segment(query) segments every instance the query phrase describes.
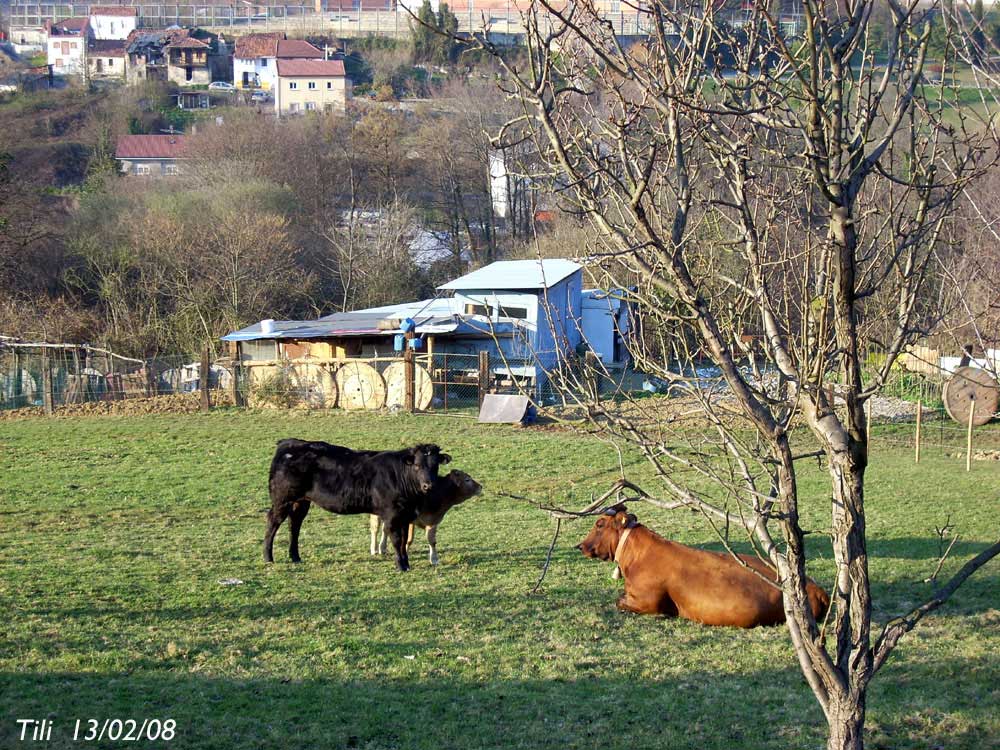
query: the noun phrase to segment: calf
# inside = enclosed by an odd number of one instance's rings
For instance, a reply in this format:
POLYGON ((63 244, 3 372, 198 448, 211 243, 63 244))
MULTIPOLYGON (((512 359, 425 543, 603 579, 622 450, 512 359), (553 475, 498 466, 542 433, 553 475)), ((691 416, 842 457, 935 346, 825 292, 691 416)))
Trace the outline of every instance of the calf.
MULTIPOLYGON (((436 533, 438 526, 449 509, 480 493, 482 489, 481 485, 464 472, 453 469, 447 476, 438 478, 433 487, 421 500, 419 513, 413 523, 409 527, 407 538, 407 548, 412 543, 415 525, 425 529, 428 544, 430 549, 429 558, 432 565, 437 565, 439 561, 436 549, 436 533)), ((384 554, 386 547, 386 533, 384 524, 378 516, 372 514, 370 521, 371 547, 371 555, 384 554)))
MULTIPOLYGON (((777 581, 776 573, 758 558, 739 554, 742 565, 730 555, 691 548, 665 539, 638 523, 635 516, 629 513, 623 504, 610 509, 598 519, 590 533, 578 547, 586 557, 616 561, 625 580, 625 592, 616 603, 619 609, 636 613, 678 616, 708 625, 732 626, 746 628, 785 622, 781 590, 761 578, 777 581)), ((830 601, 826 592, 810 579, 806 590, 813 616, 818 620, 824 616, 830 601)))
POLYGON ((273 562, 273 538, 286 517, 290 518, 290 559, 299 563, 298 538, 302 523, 312 503, 337 514, 375 514, 385 523, 396 551, 396 566, 401 571, 408 570, 405 535, 408 525, 417 517, 420 499, 435 486, 439 465, 448 463, 451 458, 436 445, 424 444, 398 451, 359 451, 323 442, 286 439, 279 442, 270 468, 269 489, 272 506, 268 513, 264 544, 264 560, 273 562))

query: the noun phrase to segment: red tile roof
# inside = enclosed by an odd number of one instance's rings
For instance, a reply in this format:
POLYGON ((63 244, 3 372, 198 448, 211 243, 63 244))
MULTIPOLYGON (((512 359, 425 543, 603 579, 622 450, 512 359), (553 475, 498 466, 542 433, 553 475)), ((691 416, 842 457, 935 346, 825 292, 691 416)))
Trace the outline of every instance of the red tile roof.
POLYGON ((178 41, 172 42, 166 46, 177 49, 197 49, 210 48, 210 45, 200 40, 191 37, 187 37, 178 41))
POLYGON ((304 40, 278 40, 276 54, 277 58, 282 58, 287 59, 296 58, 322 60, 324 56, 324 52, 308 42, 304 40))
POLYGON ((283 39, 283 34, 279 32, 272 32, 268 33, 255 33, 242 36, 236 40, 235 52, 234 57, 242 59, 251 59, 265 57, 275 57, 278 42, 283 39))
POLYGON ((90 11, 90 16, 106 16, 125 17, 138 15, 138 11, 135 7, 113 6, 91 6, 90 11))
POLYGON ((278 59, 277 64, 277 72, 280 77, 345 77, 344 63, 340 60, 326 60, 278 59))
POLYGON ((181 134, 171 135, 131 135, 121 136, 117 143, 115 157, 121 159, 137 159, 141 158, 158 159, 173 159, 182 158, 187 145, 187 137, 181 134))
POLYGON ((72 35, 77 36, 87 28, 89 24, 89 18, 85 17, 74 17, 52 22, 47 22, 46 27, 50 36, 72 35))

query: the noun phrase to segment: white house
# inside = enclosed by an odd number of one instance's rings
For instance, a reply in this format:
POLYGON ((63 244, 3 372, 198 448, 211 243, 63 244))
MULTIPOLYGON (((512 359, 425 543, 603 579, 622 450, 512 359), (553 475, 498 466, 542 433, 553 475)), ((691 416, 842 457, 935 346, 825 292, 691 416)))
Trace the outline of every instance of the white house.
POLYGON ((269 90, 274 88, 278 59, 324 60, 325 56, 323 51, 306 41, 285 39, 283 33, 256 33, 244 35, 236 40, 233 64, 234 84, 240 88, 254 88, 269 90))
POLYGON ((133 7, 109 6, 90 6, 89 25, 93 38, 99 40, 125 40, 136 27, 137 23, 137 9, 133 7))
POLYGON ((73 17, 46 24, 47 38, 46 46, 47 64, 51 66, 52 72, 57 75, 84 75, 86 71, 86 47, 90 36, 89 19, 85 17, 73 17))

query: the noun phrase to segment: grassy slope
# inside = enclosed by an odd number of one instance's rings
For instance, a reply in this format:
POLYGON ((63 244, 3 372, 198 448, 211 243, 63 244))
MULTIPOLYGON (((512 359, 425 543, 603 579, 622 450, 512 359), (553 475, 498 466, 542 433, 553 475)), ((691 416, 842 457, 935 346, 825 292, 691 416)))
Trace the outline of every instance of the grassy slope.
MULTIPOLYGON (((55 718, 52 747, 68 747, 71 719, 171 717, 180 729, 171 747, 225 748, 320 747, 398 748, 579 747, 817 747, 823 744, 823 719, 800 675, 783 629, 736 631, 618 614, 613 607, 618 587, 607 566, 583 559, 572 547, 586 532, 582 523, 565 525, 542 595, 526 596, 539 572, 553 527, 544 515, 489 493, 500 489, 581 504, 614 481, 616 458, 603 444, 566 434, 481 426, 452 417, 220 413, 202 416, 0 422, 0 610, 8 613, 0 643, 0 747, 14 746, 14 718, 55 718), (278 535, 275 566, 260 563, 266 468, 276 438, 291 435, 388 448, 436 439, 487 487, 487 494, 450 514, 440 535, 441 567, 432 570, 419 537, 412 571, 404 576, 367 554, 367 521, 313 511, 303 527, 301 567, 287 563, 285 529, 278 535), (219 579, 242 578, 244 585, 225 587, 219 579)), ((998 566, 995 562, 964 588, 944 612, 909 636, 872 690, 870 747, 998 748, 1000 661, 998 566)), ((907 452, 882 453, 869 474, 871 562, 880 619, 923 598, 938 549, 932 528, 949 517, 962 535, 950 570, 996 535, 1000 465, 980 464, 967 476, 956 459, 930 457, 914 468, 907 452)), ((695 516, 637 508, 642 521, 682 542, 706 544, 712 535, 695 516)), ((806 524, 823 528, 823 476, 814 466, 805 470, 806 524)), ((811 572, 828 587, 832 568, 828 543, 818 534, 810 538, 818 556, 811 572)))

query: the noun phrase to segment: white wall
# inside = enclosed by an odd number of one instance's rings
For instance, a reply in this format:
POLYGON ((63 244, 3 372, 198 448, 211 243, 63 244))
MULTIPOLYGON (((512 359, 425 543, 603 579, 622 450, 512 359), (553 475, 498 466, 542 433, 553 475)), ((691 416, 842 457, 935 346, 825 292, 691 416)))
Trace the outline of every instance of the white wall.
POLYGON ((102 40, 125 40, 130 32, 136 28, 136 15, 121 16, 95 15, 90 17, 90 27, 95 39, 102 40))
POLYGON ((276 58, 260 58, 248 59, 234 58, 233 66, 234 76, 233 83, 238 87, 243 87, 243 72, 248 73, 249 85, 254 86, 255 75, 259 78, 258 87, 269 91, 274 87, 276 68, 276 58))
POLYGON ((81 36, 61 36, 50 38, 47 44, 47 63, 53 66, 53 73, 59 75, 81 75, 85 72, 84 65, 86 38, 81 36))

